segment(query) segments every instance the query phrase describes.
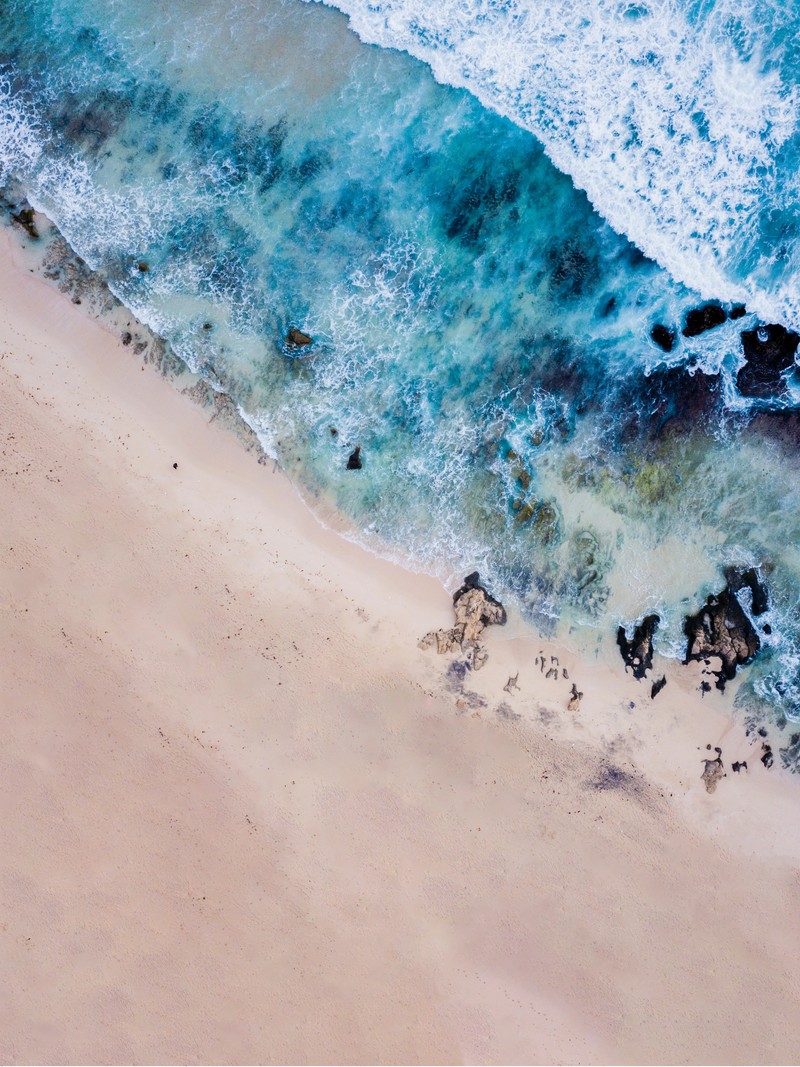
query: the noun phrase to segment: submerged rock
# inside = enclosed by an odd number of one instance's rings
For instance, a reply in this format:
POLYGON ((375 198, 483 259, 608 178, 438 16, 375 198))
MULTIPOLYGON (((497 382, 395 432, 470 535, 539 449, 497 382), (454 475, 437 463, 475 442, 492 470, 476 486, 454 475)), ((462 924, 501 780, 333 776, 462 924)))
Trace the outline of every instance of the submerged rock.
POLYGON ((773 324, 742 332, 741 337, 743 353, 747 362, 737 373, 737 387, 743 395, 761 398, 767 398, 784 389, 782 374, 793 364, 800 339, 800 335, 792 331, 788 331, 781 325, 773 324))
POLYGON ((725 322, 727 317, 725 310, 718 303, 709 303, 697 308, 690 310, 687 314, 684 327, 682 332, 685 337, 693 337, 716 327, 725 322))
POLYGON ((312 343, 312 337, 294 327, 291 327, 285 339, 285 343, 291 347, 301 347, 306 346, 312 343))
POLYGON ((675 331, 660 323, 653 326, 650 335, 654 343, 667 353, 672 351, 676 338, 675 331))
POLYGON ((426 649, 435 645, 439 654, 463 651, 465 645, 474 650, 473 664, 477 670, 484 665, 488 656, 478 643, 485 628, 490 625, 504 625, 507 620, 505 609, 480 583, 478 571, 465 577, 464 583, 453 596, 455 624, 452 628, 429 632, 420 642, 420 647, 426 649))
POLYGON ((643 679, 652 666, 653 654, 653 637, 661 620, 657 614, 652 614, 645 617, 634 629, 632 637, 628 639, 625 627, 619 626, 617 634, 617 643, 626 666, 631 668, 633 675, 636 679, 643 679))
POLYGON ((750 581, 754 582, 758 597, 753 593, 754 615, 766 611, 766 592, 752 569, 742 572, 730 570, 726 575, 728 583, 720 594, 709 596, 703 608, 696 614, 685 619, 684 632, 687 638, 686 662, 717 657, 721 660, 721 669, 715 672, 717 678, 716 687, 722 691, 726 683, 735 677, 737 667, 749 663, 760 649, 761 640, 750 619, 735 595, 737 591, 747 586, 753 590, 750 581))

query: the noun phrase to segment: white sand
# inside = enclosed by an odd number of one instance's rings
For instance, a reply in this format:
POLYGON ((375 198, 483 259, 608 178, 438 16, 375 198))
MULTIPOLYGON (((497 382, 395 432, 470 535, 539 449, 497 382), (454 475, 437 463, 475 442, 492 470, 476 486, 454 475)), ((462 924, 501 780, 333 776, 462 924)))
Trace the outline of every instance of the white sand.
POLYGON ((488 637, 490 663, 467 687, 487 702, 473 709, 445 684, 447 660, 417 649, 419 635, 452 619, 449 598, 437 583, 380 561, 321 528, 286 483, 68 301, 21 267, 7 232, 0 233, 0 737, 0 1062, 35 1062, 798 1062, 800 1039, 796 1010, 800 973, 799 782, 765 769, 717 693, 700 700, 696 672, 674 670, 656 701, 616 663, 589 665, 539 642, 514 620, 488 637), (708 796, 699 777, 708 743, 749 761, 750 774, 729 776, 708 796), (569 683, 545 681, 532 661, 542 648, 561 659, 586 695, 579 714, 566 712, 569 683), (619 790, 594 787, 609 762, 631 775, 619 790), (520 692, 506 695, 501 686, 518 669, 520 692))

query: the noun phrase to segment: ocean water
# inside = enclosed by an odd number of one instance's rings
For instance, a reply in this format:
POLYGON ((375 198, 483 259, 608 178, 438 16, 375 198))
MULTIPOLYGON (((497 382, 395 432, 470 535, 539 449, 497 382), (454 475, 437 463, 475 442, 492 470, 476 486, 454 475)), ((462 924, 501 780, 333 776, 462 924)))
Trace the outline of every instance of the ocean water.
POLYGON ((589 650, 654 609, 662 618, 655 646, 666 655, 683 655, 682 618, 723 586, 727 566, 756 566, 770 591, 770 611, 756 620, 764 644, 737 696, 749 709, 784 726, 800 715, 800 464, 799 382, 792 365, 760 396, 743 395, 736 378, 745 361, 740 333, 776 322, 799 329, 797 11, 763 3, 571 3, 342 0, 341 11, 305 0, 6 0, 0 7, 0 181, 48 214, 93 271, 194 370, 231 395, 262 441, 321 510, 341 511, 369 543, 446 577, 478 568, 499 596, 512 600, 539 628, 589 650), (687 313, 704 300, 747 303, 744 315, 691 338, 680 334, 687 313), (675 331, 674 348, 666 353, 650 336, 657 323, 675 331), (301 349, 284 343, 292 326, 314 338, 301 349), (360 445, 363 468, 347 470, 348 457, 360 445))

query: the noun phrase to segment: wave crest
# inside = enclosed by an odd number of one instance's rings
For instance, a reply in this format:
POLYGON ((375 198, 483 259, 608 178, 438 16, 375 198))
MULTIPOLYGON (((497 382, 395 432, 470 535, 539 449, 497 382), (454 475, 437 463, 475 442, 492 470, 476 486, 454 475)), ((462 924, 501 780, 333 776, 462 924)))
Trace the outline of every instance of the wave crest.
POLYGON ((354 31, 366 42, 405 51, 428 63, 438 80, 470 91, 484 104, 537 135, 554 163, 588 194, 597 212, 678 280, 705 296, 748 301, 763 317, 799 324, 800 229, 796 220, 798 203, 797 163, 800 156, 799 91, 789 42, 797 36, 798 13, 763 2, 702 4, 605 0, 579 5, 567 0, 438 0, 324 0, 346 14, 354 31))

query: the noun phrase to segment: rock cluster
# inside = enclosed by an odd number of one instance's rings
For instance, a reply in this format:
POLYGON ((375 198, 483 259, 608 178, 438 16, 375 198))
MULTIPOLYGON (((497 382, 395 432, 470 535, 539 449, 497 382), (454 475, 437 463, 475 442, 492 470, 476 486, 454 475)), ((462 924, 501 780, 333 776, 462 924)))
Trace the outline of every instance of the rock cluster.
POLYGON ((507 620, 506 612, 501 603, 491 596, 480 583, 478 571, 465 577, 464 583, 453 595, 455 622, 453 627, 430 632, 420 642, 420 647, 426 649, 435 646, 439 654, 470 652, 472 669, 479 670, 485 663, 489 656, 478 642, 485 628, 490 625, 504 625, 507 620))
POLYGON ((718 689, 723 690, 726 683, 735 677, 737 667, 749 663, 760 649, 761 641, 758 633, 736 595, 741 590, 749 587, 752 597, 751 611, 756 617, 767 609, 767 595, 753 568, 743 571, 732 569, 726 573, 727 585, 719 594, 709 596, 704 606, 694 615, 686 617, 683 630, 687 639, 685 662, 716 657, 721 660, 721 668, 716 672, 718 689))
MULTIPOLYGON (((684 619, 684 632, 687 642, 684 662, 705 661, 715 658, 721 660, 719 669, 707 672, 716 675, 716 686, 720 691, 735 676, 737 667, 749 663, 761 648, 761 636, 751 620, 764 614, 768 608, 768 591, 754 568, 731 568, 725 571, 726 586, 719 594, 709 596, 701 609, 684 619), (749 599, 745 596, 744 605, 737 594, 749 592, 749 599)), ((651 670, 653 661, 653 638, 660 621, 656 614, 646 616, 635 628, 630 639, 624 627, 620 626, 617 633, 617 643, 626 666, 639 681, 651 670)), ((652 684, 651 699, 655 697, 667 683, 663 677, 652 684)), ((769 623, 760 627, 762 633, 771 633, 769 623)), ((705 693, 712 687, 703 680, 702 688, 705 693)))

